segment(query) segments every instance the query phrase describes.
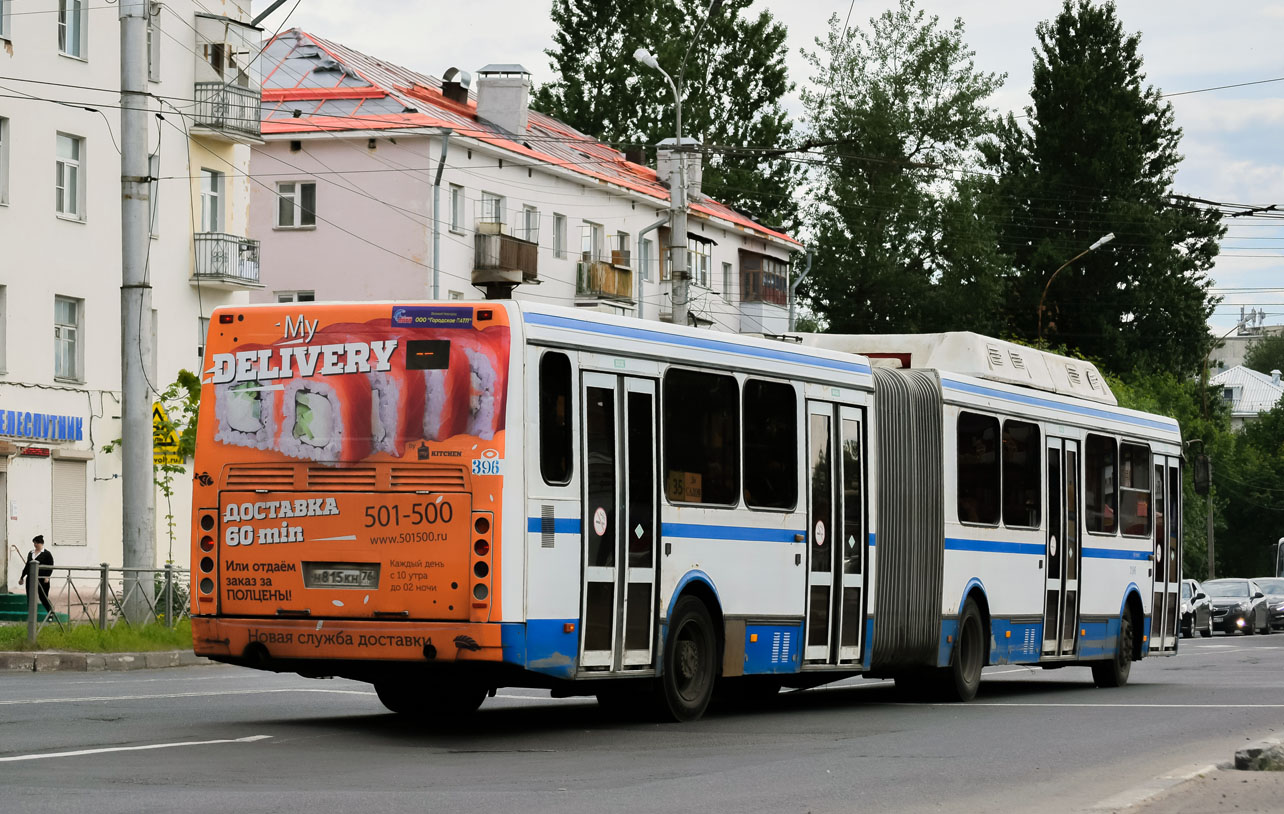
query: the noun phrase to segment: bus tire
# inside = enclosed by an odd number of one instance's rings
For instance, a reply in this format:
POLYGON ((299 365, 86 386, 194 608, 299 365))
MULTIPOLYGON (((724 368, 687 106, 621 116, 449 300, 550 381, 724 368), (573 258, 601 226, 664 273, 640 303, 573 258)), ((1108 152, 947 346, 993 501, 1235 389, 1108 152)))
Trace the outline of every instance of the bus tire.
POLYGON ((1116 654, 1109 660, 1092 663, 1092 674, 1094 682, 1098 687, 1121 687, 1127 683, 1130 673, 1132 661, 1135 635, 1133 627, 1132 610, 1125 606, 1120 618, 1120 628, 1116 654))
POLYGON ((988 638, 985 634, 980 612, 974 600, 969 598, 964 604, 959 620, 957 637, 951 652, 950 664, 942 677, 942 693, 946 700, 965 702, 972 700, 977 694, 986 657, 988 638))
POLYGON ((656 684, 657 711, 662 719, 679 722, 695 720, 703 715, 712 697, 717 671, 717 640, 708 610, 700 599, 688 595, 679 599, 669 623, 664 649, 663 672, 656 684))
POLYGON ((415 682, 400 680, 377 682, 374 686, 378 698, 388 710, 403 716, 446 723, 458 722, 475 713, 489 693, 489 688, 451 681, 434 682, 430 681, 415 682))

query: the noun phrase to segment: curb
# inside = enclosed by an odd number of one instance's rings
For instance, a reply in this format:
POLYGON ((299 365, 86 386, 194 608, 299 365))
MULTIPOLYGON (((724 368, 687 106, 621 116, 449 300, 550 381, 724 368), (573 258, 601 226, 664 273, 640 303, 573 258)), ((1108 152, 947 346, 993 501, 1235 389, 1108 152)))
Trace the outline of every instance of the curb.
POLYGON ((174 650, 124 653, 82 653, 62 651, 22 651, 0 652, 0 673, 11 672, 45 672, 62 671, 85 672, 125 671, 214 664, 211 660, 196 655, 192 651, 174 650))

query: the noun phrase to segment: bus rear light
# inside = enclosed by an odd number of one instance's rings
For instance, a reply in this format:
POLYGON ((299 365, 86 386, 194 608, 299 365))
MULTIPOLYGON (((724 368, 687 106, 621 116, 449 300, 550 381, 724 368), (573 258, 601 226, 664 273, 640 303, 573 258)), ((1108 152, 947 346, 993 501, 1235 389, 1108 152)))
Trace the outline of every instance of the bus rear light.
POLYGON ((204 573, 211 573, 214 569, 214 560, 210 557, 203 557, 200 562, 200 570, 204 573))
POLYGON ((214 590, 214 581, 208 577, 202 579, 199 584, 201 593, 206 594, 212 594, 214 590))
POLYGON ((488 555, 490 548, 489 542, 483 539, 479 539, 475 541, 474 548, 475 553, 480 557, 484 557, 488 555))
POLYGON ((208 535, 202 537, 200 544, 201 551, 209 552, 213 550, 214 546, 214 542, 212 537, 208 535))
POLYGON ((485 578, 489 572, 489 567, 484 561, 479 561, 474 564, 474 573, 477 578, 485 578))
POLYGON ((474 525, 477 535, 484 535, 488 533, 490 528, 490 520, 485 516, 478 516, 475 520, 474 525))
POLYGON ((564 633, 569 634, 575 632, 576 622, 564 622, 563 629, 564 633))
POLYGON ((488 603, 486 602, 474 602, 471 606, 475 609, 483 609, 487 607, 488 603))
POLYGON ((203 531, 213 531, 216 522, 213 514, 203 514, 200 519, 200 525, 203 531))
POLYGON ((473 589, 473 597, 478 600, 483 600, 487 598, 489 592, 487 586, 483 584, 476 584, 473 589))

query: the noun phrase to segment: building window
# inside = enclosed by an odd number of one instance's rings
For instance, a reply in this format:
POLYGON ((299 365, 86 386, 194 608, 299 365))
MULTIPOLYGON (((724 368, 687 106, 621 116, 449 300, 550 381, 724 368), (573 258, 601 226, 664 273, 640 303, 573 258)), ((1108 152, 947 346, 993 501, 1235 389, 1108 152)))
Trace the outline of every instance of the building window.
POLYGON ((54 459, 52 463, 52 499, 51 526, 52 538, 60 546, 85 546, 87 542, 86 502, 87 482, 87 462, 82 460, 54 459))
POLYGON ((463 227, 464 189, 460 186, 451 184, 449 189, 450 199, 450 213, 449 230, 462 233, 463 227))
POLYGON ((784 306, 788 305, 788 264, 784 261, 764 255, 748 252, 742 252, 740 281, 741 287, 740 296, 741 302, 763 302, 784 306))
POLYGON ((55 365, 54 374, 56 379, 75 381, 82 381, 82 346, 80 339, 83 315, 83 300, 63 297, 55 297, 54 354, 55 365))
POLYGON ((315 291, 276 291, 276 301, 279 303, 302 302, 311 302, 315 301, 315 291))
POLYGON ((1013 527, 1036 528, 1040 525, 1042 485, 1041 453, 1042 449, 1039 427, 1032 423, 1016 421, 1005 421, 1003 425, 1002 453, 1003 467, 1003 519, 1006 526, 1013 527))
POLYGON ((9 119, 0 116, 0 205, 8 204, 8 157, 9 129, 9 119))
POLYGON ((797 504, 797 454, 796 450, 798 418, 797 398, 793 385, 750 379, 744 385, 743 412, 746 429, 743 454, 745 477, 743 491, 746 505, 754 508, 792 510, 797 504))
POLYGON ((653 251, 653 242, 649 239, 643 239, 639 241, 639 269, 641 273, 641 279, 649 282, 652 278, 650 268, 653 251))
POLYGON ((524 206, 522 214, 523 219, 520 238, 528 242, 539 243, 539 209, 529 206, 524 206))
POLYGON ((582 262, 599 262, 603 259, 604 249, 604 230, 602 225, 586 221, 582 227, 580 253, 582 262))
POLYGON ((1089 434, 1085 442, 1084 469, 1084 502, 1086 514, 1086 527, 1089 532, 1114 535, 1116 531, 1117 483, 1117 451, 1115 438, 1089 434))
POLYGON ((724 299, 729 302, 732 300, 731 282, 732 280, 732 264, 727 262, 722 262, 722 295, 724 299))
POLYGON ((567 223, 565 215, 554 213, 554 233, 553 238, 554 256, 557 258, 565 258, 567 253, 566 240, 566 229, 567 223))
POLYGON ((504 197, 484 191, 481 194, 478 222, 485 223, 500 224, 504 223, 504 197))
POLYGON ((315 227, 316 186, 315 182, 283 182, 277 184, 278 203, 276 227, 282 229, 315 227))
POLYGON ((965 412, 960 412, 957 424, 957 505, 958 517, 961 522, 998 526, 1000 514, 1000 486, 999 421, 994 417, 965 412))
POLYGON ((84 37, 86 28, 85 21, 86 8, 83 0, 60 0, 58 16, 58 43, 60 52, 67 55, 80 58, 84 58, 84 37))
POLYGON ((690 237, 688 243, 688 275, 690 280, 696 284, 708 288, 710 283, 711 244, 690 237))
POLYGON ((198 317, 198 335, 197 339, 198 351, 198 357, 204 359, 205 347, 209 331, 210 319, 205 317, 198 317))
POLYGON ((539 371, 539 418, 540 466, 543 479, 549 485, 564 485, 570 482, 573 469, 574 452, 572 430, 573 424, 572 401, 572 373, 569 359, 564 353, 549 351, 541 357, 539 371))
POLYGON ((733 506, 739 503, 739 458, 740 446, 738 385, 733 376, 670 368, 664 376, 663 424, 664 440, 665 493, 671 502, 733 506))
POLYGON ((451 289, 448 293, 449 300, 456 301, 461 301, 465 298, 463 292, 452 290, 451 289))
POLYGON ((0 38, 8 39, 10 36, 10 22, 11 0, 0 0, 0 38))
POLYGON ((58 214, 73 218, 83 219, 82 205, 83 195, 81 180, 81 170, 84 139, 60 133, 57 136, 56 181, 56 210, 58 214))
POLYGON ((208 233, 220 233, 224 231, 224 223, 222 203, 224 184, 224 173, 202 168, 201 173, 201 208, 200 223, 198 231, 208 233))
POLYGON ((148 80, 156 83, 161 80, 160 72, 161 38, 159 6, 148 2, 146 33, 148 60, 148 80))
POLYGON ((148 194, 149 198, 149 225, 151 238, 158 237, 159 233, 158 214, 159 210, 158 199, 159 190, 160 158, 159 152, 150 155, 148 160, 149 170, 148 194))
POLYGON ((622 268, 631 268, 630 245, 630 236, 628 233, 620 232, 611 237, 611 255, 610 260, 612 265, 622 268))
POLYGON ((0 284, 0 375, 6 371, 6 346, 7 324, 7 305, 6 301, 7 293, 7 287, 0 284))

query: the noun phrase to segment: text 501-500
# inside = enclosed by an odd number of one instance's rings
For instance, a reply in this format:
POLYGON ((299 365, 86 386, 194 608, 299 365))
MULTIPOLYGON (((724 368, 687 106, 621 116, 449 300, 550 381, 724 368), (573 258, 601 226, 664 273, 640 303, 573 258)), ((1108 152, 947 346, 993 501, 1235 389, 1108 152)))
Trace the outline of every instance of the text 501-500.
POLYGON ((365 507, 365 528, 399 526, 404 523, 412 525, 430 525, 440 523, 450 523, 453 519, 453 507, 449 501, 438 503, 413 503, 404 514, 399 504, 365 507))

